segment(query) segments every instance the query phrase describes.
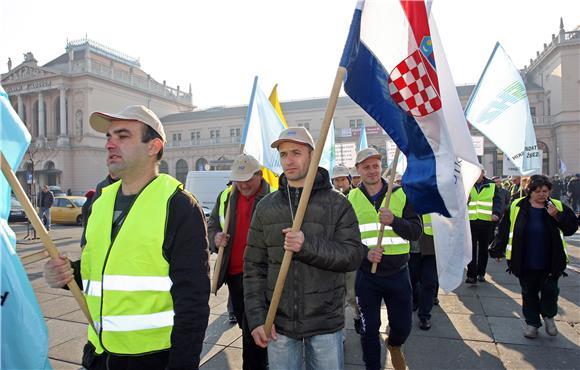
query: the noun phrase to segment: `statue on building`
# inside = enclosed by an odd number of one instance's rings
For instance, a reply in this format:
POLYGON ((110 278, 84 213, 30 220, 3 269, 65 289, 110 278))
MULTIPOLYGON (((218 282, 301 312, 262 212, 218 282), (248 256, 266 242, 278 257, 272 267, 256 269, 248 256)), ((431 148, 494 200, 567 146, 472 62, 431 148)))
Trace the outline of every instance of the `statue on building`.
POLYGON ((7 64, 8 68, 8 71, 11 71, 12 67, 12 62, 10 57, 9 56, 7 64))
POLYGON ((28 53, 24 53, 24 62, 26 63, 28 62, 37 63, 37 61, 33 55, 32 52, 26 52, 28 53))

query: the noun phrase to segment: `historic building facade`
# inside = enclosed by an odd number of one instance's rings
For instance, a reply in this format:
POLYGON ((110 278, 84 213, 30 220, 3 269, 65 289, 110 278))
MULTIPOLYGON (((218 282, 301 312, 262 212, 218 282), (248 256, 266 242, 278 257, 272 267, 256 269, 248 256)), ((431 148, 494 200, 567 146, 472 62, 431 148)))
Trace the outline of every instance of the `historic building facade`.
POLYGON ((60 185, 63 190, 71 189, 74 193, 81 193, 92 187, 107 174, 105 164, 104 135, 93 131, 88 123, 89 113, 98 110, 115 112, 130 104, 141 104, 150 108, 160 115, 193 110, 191 87, 185 92, 158 82, 141 70, 139 60, 87 39, 67 43, 65 53, 41 67, 31 52, 25 53, 23 62, 13 69, 9 59, 8 65, 9 71, 1 76, 2 85, 9 96, 14 108, 25 123, 32 136, 30 148, 17 174, 21 182, 31 190, 32 174, 34 174, 34 189, 43 184, 60 185))
MULTIPOLYGON (((32 158, 26 158, 18 175, 22 182, 26 184, 33 163, 36 184, 55 184, 79 194, 92 187, 106 175, 104 143, 104 136, 93 131, 88 124, 88 115, 95 110, 116 111, 129 104, 143 104, 155 111, 164 123, 168 141, 159 169, 184 181, 189 170, 228 170, 239 151, 248 106, 216 107, 203 110, 193 110, 191 90, 185 92, 156 81, 139 68, 139 61, 89 40, 68 43, 64 54, 40 67, 31 53, 26 54, 24 62, 2 75, 2 84, 9 95, 14 107, 27 125, 33 137, 31 148, 32 158)), ((580 173, 580 27, 567 33, 561 23, 560 29, 522 72, 526 86, 539 147, 544 152, 543 173, 553 175, 560 172, 560 160, 567 166, 567 173, 580 173)), ((336 144, 358 144, 360 127, 365 124, 369 144, 386 154, 388 137, 372 118, 347 97, 339 97, 334 116, 336 144)), ((317 139, 327 103, 326 98, 282 102, 282 108, 289 126, 306 126, 317 139)), ((489 174, 503 175, 502 153, 485 138, 480 159, 489 174)), ((457 86, 461 103, 465 106, 474 86, 457 86)), ((477 130, 471 129, 472 136, 482 136, 477 130)))

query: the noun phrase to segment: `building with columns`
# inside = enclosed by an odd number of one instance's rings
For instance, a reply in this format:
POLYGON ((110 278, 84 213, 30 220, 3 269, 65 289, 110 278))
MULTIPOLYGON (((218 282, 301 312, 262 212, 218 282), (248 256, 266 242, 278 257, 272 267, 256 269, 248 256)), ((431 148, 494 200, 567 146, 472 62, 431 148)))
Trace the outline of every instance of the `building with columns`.
POLYGON ((13 69, 11 59, 8 64, 9 71, 1 75, 1 83, 9 96, 14 108, 25 123, 32 136, 30 148, 17 175, 22 183, 29 185, 28 189, 34 193, 40 185, 59 185, 64 190, 70 189, 75 193, 83 193, 107 175, 105 164, 104 135, 93 131, 88 123, 89 113, 98 110, 113 112, 118 111, 127 105, 140 104, 147 106, 161 116, 168 114, 193 110, 191 85, 188 92, 181 91, 179 87, 173 88, 157 81, 141 69, 139 60, 88 39, 67 42, 65 53, 41 66, 30 51, 24 55, 24 61, 13 69), (34 190, 32 184, 32 174, 34 174, 34 190))
MULTIPOLYGON (((88 124, 88 115, 94 110, 117 111, 128 104, 143 104, 155 111, 164 123, 168 141, 159 169, 184 181, 189 170, 203 171, 229 169, 240 149, 240 143, 248 106, 215 107, 203 110, 193 110, 191 86, 188 93, 156 81, 139 68, 139 61, 89 40, 68 42, 65 54, 40 67, 31 53, 27 53, 24 62, 2 75, 2 84, 33 136, 32 148, 36 183, 60 185, 63 190, 71 188, 74 193, 82 193, 92 187, 106 175, 104 136, 93 131, 88 124)), ((555 175, 560 171, 560 160, 567 166, 567 174, 580 173, 580 27, 566 32, 562 21, 559 30, 521 72, 525 82, 539 148, 543 150, 543 174, 555 175)), ((364 122, 367 131, 368 143, 386 155, 389 138, 370 116, 347 97, 339 97, 334 116, 336 144, 358 145, 360 128, 364 122)), ((281 102, 289 126, 306 126, 317 139, 327 103, 325 98, 281 102)), ((480 160, 490 175, 503 175, 503 153, 485 138, 480 160)), ((474 85, 456 87, 463 107, 467 103, 474 85)), ((26 157, 18 176, 24 184, 32 164, 26 157)), ((471 132, 474 137, 482 135, 472 127, 471 132)))

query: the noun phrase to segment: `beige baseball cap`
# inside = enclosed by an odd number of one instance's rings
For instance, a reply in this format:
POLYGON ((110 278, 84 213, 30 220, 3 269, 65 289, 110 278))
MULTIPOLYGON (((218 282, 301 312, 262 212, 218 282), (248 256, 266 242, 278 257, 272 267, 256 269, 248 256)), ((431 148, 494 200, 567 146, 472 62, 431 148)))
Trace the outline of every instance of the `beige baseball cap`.
POLYGON ((229 178, 230 181, 241 181, 241 182, 250 180, 255 173, 261 169, 260 163, 256 160, 253 156, 245 154, 240 154, 234 161, 232 167, 232 171, 229 178))
POLYGON ((343 165, 337 165, 333 168, 333 172, 332 179, 334 179, 340 177, 349 177, 350 175, 348 168, 343 165))
POLYGON ((369 158, 377 158, 381 160, 382 156, 376 149, 372 148, 367 148, 362 150, 357 153, 356 162, 355 166, 356 165, 357 165, 369 158))
POLYGON ((139 105, 133 105, 125 108, 119 112, 114 114, 102 112, 94 112, 91 114, 89 119, 91 127, 97 132, 106 133, 113 121, 138 121, 150 127, 161 136, 164 143, 167 142, 163 126, 156 114, 145 106, 139 105))
POLYGON ((312 137, 306 128, 302 127, 289 127, 281 132, 278 139, 271 144, 271 148, 277 148, 282 143, 288 141, 307 145, 314 149, 315 147, 314 141, 312 137))

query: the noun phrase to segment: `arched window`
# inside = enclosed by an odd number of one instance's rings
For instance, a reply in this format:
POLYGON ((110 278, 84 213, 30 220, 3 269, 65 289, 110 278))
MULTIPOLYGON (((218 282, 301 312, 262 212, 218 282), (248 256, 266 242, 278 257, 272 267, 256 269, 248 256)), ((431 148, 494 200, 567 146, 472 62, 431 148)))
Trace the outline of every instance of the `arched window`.
POLYGON ((169 174, 169 168, 168 164, 165 160, 161 160, 159 164, 159 171, 160 173, 169 174))
POLYGON ((44 171, 46 174, 46 184, 50 186, 54 185, 58 185, 57 182, 57 173, 60 171, 56 171, 54 162, 50 161, 47 161, 44 165, 44 171))
POLYGON ((175 174, 176 179, 183 183, 185 183, 187 176, 188 170, 188 166, 186 161, 182 159, 179 159, 176 163, 176 176, 175 174))
POLYGON ((196 171, 205 171, 207 166, 208 162, 205 158, 199 158, 196 162, 196 163, 195 167, 196 171))

